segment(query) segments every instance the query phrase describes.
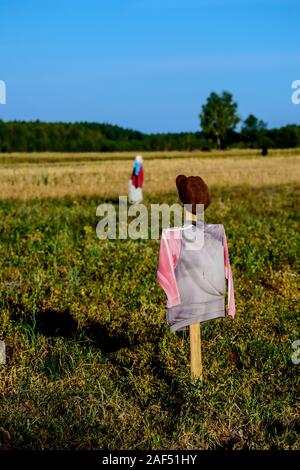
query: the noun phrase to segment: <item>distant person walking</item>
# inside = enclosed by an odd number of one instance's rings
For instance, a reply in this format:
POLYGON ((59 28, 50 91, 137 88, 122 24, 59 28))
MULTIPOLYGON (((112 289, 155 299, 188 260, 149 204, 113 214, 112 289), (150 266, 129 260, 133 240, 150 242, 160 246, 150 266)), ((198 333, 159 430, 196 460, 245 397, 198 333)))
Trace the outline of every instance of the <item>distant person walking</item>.
POLYGON ((130 204, 142 202, 143 198, 142 189, 144 179, 143 160, 142 155, 136 155, 133 165, 133 169, 131 177, 128 184, 129 194, 129 200, 130 204))

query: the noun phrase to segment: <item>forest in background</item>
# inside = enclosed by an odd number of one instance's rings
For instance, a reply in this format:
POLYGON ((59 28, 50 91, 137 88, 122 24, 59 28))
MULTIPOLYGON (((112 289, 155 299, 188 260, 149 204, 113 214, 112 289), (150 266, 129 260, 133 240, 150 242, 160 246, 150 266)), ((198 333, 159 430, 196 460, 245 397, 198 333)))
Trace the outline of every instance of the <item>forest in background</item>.
MULTIPOLYGON (((139 131, 123 128, 116 125, 87 122, 70 123, 60 122, 51 123, 38 121, 0 121, 0 152, 6 153, 15 152, 42 152, 46 151, 63 152, 93 152, 134 151, 203 150, 210 150, 216 147, 214 140, 206 136, 202 131, 196 132, 167 133, 147 134, 139 131)), ((265 146, 269 148, 291 148, 300 147, 300 125, 289 125, 279 128, 267 129, 255 124, 255 120, 248 119, 248 125, 244 123, 239 132, 235 130, 229 130, 222 144, 222 148, 261 148, 265 146)))

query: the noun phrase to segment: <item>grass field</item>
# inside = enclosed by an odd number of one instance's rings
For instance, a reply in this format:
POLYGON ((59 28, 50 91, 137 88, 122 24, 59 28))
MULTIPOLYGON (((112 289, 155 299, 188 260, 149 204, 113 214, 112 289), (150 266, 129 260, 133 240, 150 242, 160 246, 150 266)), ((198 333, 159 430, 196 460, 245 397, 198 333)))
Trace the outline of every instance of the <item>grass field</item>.
MULTIPOLYGON (((130 172, 132 157, 128 162, 129 154, 104 154, 42 154, 39 160, 37 154, 0 154, 0 200, 12 199, 22 201, 45 198, 82 197, 116 197, 127 194, 127 183, 130 172)), ((148 196, 174 191, 174 181, 176 176, 184 171, 190 174, 201 174, 209 186, 229 187, 247 185, 252 187, 271 186, 290 183, 297 183, 300 179, 300 150, 294 149, 287 151, 272 151, 273 157, 262 158, 256 150, 217 152, 193 152, 189 154, 182 152, 154 153, 144 154, 147 174, 147 183, 144 193, 148 196)))
POLYGON ((38 156, 16 155, 10 164, 6 156, 0 155, 0 339, 5 340, 7 348, 7 365, 0 365, 0 449, 300 449, 299 365, 292 363, 292 343, 300 338, 299 323, 299 202, 300 152, 277 152, 266 158, 250 153, 237 151, 227 154, 145 155, 145 203, 178 202, 173 180, 178 173, 199 174, 206 179, 211 189, 212 203, 206 214, 206 222, 225 224, 235 285, 237 314, 234 322, 226 318, 202 325, 204 384, 191 385, 189 374, 189 341, 187 333, 170 333, 165 320, 165 296, 155 281, 159 242, 155 240, 130 240, 100 241, 95 234, 97 206, 105 200, 115 203, 117 195, 125 193, 133 155, 96 161, 87 154, 81 162, 67 155, 38 156))

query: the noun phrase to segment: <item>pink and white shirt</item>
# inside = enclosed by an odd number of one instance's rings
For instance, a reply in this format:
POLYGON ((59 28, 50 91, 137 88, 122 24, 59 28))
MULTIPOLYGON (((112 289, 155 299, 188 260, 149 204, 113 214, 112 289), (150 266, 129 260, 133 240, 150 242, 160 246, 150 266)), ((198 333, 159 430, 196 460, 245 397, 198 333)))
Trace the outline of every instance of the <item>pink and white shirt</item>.
POLYGON ((199 323, 225 316, 225 278, 228 282, 228 314, 233 320, 235 313, 235 305, 233 279, 229 259, 227 240, 223 225, 217 224, 201 224, 196 221, 196 224, 186 223, 183 227, 179 227, 163 230, 160 245, 160 250, 158 262, 157 281, 167 295, 167 321, 172 331, 182 330, 192 323, 199 323), (200 233, 202 229, 202 238, 200 233))

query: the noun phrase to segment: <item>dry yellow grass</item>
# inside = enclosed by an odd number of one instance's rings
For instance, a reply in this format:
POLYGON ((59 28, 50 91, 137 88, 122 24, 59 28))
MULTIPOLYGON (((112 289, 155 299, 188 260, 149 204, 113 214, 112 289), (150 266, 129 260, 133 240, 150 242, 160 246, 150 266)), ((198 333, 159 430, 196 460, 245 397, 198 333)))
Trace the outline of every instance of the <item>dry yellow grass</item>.
MULTIPOLYGON (((43 152, 21 153, 17 152, 9 153, 0 153, 0 164, 42 162, 47 162, 47 161, 59 163, 77 161, 87 161, 128 160, 133 159, 136 154, 141 153, 145 160, 160 158, 168 159, 177 158, 202 158, 206 159, 215 158, 223 158, 232 156, 239 157, 252 157, 261 155, 260 149, 231 149, 225 151, 215 150, 208 152, 196 150, 191 152, 185 151, 165 151, 141 152, 137 151, 127 152, 78 152, 74 153, 52 152, 43 152)), ((292 149, 269 149, 269 156, 285 156, 300 155, 300 148, 292 149)))
MULTIPOLYGON (((0 199, 29 200, 34 198, 91 196, 108 197, 127 194, 127 184, 131 169, 131 163, 127 161, 116 161, 112 161, 84 162, 63 162, 58 165, 54 163, 24 163, 0 166, 0 199)), ((179 173, 201 175, 209 186, 228 186, 247 185, 258 187, 299 182, 300 178, 300 155, 276 156, 264 158, 260 156, 247 157, 231 156, 211 158, 195 158, 192 153, 192 157, 187 156, 173 160, 161 158, 145 160, 145 183, 144 190, 145 194, 173 191, 175 178, 179 173)))

